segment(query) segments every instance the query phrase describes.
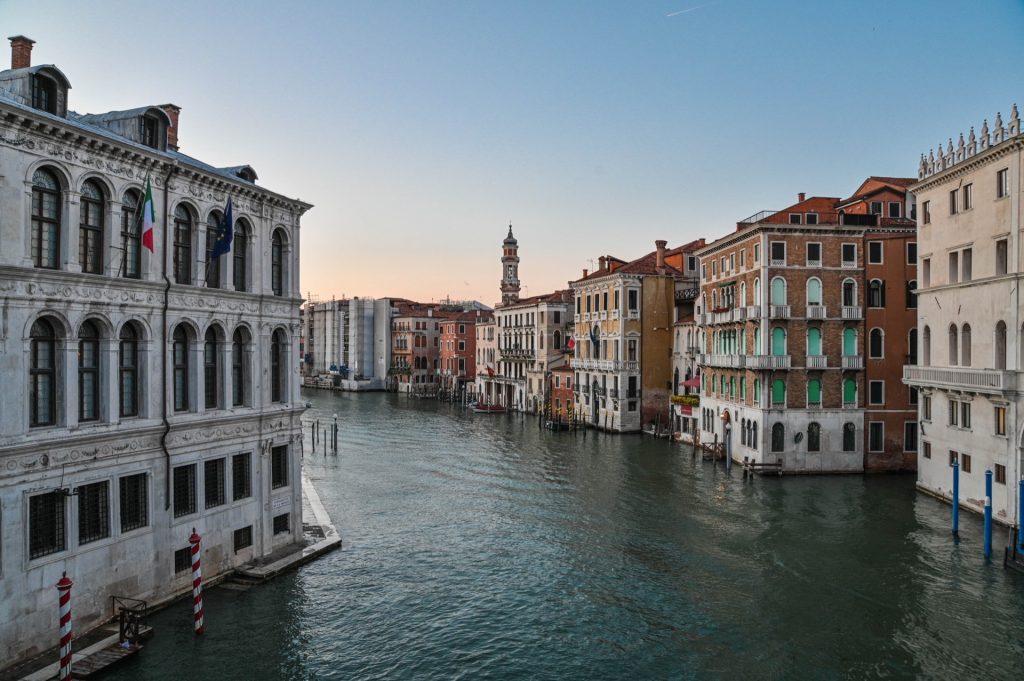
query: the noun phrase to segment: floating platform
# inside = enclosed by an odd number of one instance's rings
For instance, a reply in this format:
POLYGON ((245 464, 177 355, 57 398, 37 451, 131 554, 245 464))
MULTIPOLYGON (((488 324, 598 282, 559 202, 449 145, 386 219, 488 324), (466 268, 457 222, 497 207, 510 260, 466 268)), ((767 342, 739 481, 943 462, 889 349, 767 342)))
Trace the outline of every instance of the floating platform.
POLYGON ((1014 546, 1007 546, 1004 552, 1004 567, 1024 574, 1024 552, 1018 551, 1014 546))

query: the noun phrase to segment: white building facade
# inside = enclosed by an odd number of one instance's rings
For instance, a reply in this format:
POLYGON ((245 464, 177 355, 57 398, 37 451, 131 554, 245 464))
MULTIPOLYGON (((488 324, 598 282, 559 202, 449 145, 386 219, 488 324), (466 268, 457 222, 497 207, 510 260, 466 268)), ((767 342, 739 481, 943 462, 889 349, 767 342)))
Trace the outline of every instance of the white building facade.
POLYGON ((65 571, 71 580, 76 632, 82 632, 109 616, 111 595, 158 602, 191 589, 187 540, 194 529, 202 536, 203 573, 212 577, 301 539, 301 405, 298 380, 300 216, 311 206, 258 187, 251 167, 215 168, 177 152, 178 109, 171 104, 85 117, 68 111, 68 80, 56 66, 30 66, 32 40, 13 38, 15 62, 0 75, 0 285, 3 292, 0 368, 8 395, 0 409, 0 619, 17 625, 0 628, 0 659, 9 664, 57 643, 56 582, 65 571), (215 260, 210 258, 228 197, 234 205, 233 249, 215 260), (151 181, 156 221, 153 254, 144 247, 140 215, 148 177, 151 181))
POLYGON ((951 138, 947 146, 920 159, 918 183, 909 188, 917 194, 919 226, 918 336, 920 340, 920 365, 904 369, 905 382, 919 390, 920 433, 918 463, 918 488, 949 501, 952 497, 952 461, 958 461, 960 473, 960 504, 979 513, 984 509, 986 471, 993 471, 993 518, 1004 524, 1019 524, 1016 487, 1024 471, 1024 399, 1021 378, 1024 367, 1024 303, 1020 289, 1024 281, 1024 244, 1021 240, 1021 214, 1024 203, 1024 139, 1016 105, 1006 125, 998 113, 991 129, 986 120, 977 136, 972 128, 966 141, 962 133, 955 147, 951 138))

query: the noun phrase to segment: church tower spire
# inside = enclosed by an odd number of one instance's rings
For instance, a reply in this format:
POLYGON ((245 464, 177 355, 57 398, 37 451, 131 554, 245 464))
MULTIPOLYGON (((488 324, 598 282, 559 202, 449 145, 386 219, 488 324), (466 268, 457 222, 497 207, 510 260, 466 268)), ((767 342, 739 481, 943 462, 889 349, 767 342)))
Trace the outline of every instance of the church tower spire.
POLYGON ((507 237, 503 242, 502 256, 501 260, 503 273, 501 283, 502 304, 505 305, 517 302, 519 298, 520 285, 518 275, 518 268, 519 258, 517 254, 518 250, 518 243, 513 235, 512 227, 510 223, 507 237))

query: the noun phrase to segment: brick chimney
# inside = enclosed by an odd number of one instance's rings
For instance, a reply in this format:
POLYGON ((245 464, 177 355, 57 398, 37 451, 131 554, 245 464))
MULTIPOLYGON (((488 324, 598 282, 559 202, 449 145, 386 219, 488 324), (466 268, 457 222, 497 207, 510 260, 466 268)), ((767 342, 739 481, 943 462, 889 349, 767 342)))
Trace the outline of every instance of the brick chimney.
POLYGON ((31 57, 32 47, 35 41, 21 35, 9 37, 12 49, 11 69, 19 69, 31 67, 31 57))
POLYGON ((656 250, 656 267, 660 273, 665 267, 665 253, 667 242, 666 240, 655 240, 656 250))
POLYGON ((602 271, 606 269, 606 256, 600 256, 599 259, 599 269, 602 271))
POLYGON ((804 192, 800 192, 799 194, 798 192, 798 202, 802 202, 805 201, 806 194, 804 192))
POLYGON ((586 278, 588 275, 588 269, 584 268, 582 271, 582 278, 586 278))
POLYGON ((178 151, 178 128, 179 116, 181 108, 173 104, 164 104, 159 106, 168 116, 171 122, 167 132, 167 145, 168 149, 178 151))

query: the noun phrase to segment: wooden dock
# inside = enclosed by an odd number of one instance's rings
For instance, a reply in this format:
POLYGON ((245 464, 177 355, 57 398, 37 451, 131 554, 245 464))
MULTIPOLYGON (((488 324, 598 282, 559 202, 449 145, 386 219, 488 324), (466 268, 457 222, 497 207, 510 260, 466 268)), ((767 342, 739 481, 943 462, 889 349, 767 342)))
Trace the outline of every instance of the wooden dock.
MULTIPOLYGON (((71 670, 73 679, 90 679, 107 670, 112 666, 137 654, 143 646, 131 646, 123 649, 120 644, 118 627, 106 628, 112 631, 111 635, 84 649, 73 653, 71 670)), ((21 681, 48 681, 58 678, 59 662, 54 662, 23 677, 21 681)), ((140 637, 144 640, 150 639, 154 633, 150 627, 143 625, 140 629, 140 637)))

